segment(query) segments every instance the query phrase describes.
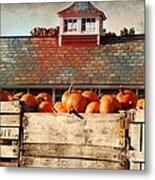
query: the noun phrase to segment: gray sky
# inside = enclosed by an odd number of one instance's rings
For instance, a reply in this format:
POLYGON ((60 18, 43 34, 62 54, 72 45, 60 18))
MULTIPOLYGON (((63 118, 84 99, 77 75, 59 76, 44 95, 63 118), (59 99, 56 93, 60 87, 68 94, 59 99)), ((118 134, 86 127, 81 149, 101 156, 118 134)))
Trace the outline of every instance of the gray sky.
MULTIPOLYGON (((57 3, 52 2, 50 3, 46 3, 16 4, 1 4, 1 35, 3 36, 8 35, 6 36, 13 35, 29 35, 30 31, 35 27, 48 27, 46 28, 53 27, 59 25, 59 19, 57 15, 57 12, 71 4, 71 3, 67 2, 57 3)), ((135 26, 136 33, 144 33, 144 0, 124 0, 122 1, 112 1, 94 2, 91 3, 93 4, 104 12, 107 18, 104 24, 104 28, 108 31, 116 32, 119 36, 120 30, 124 27, 130 28, 135 26)))

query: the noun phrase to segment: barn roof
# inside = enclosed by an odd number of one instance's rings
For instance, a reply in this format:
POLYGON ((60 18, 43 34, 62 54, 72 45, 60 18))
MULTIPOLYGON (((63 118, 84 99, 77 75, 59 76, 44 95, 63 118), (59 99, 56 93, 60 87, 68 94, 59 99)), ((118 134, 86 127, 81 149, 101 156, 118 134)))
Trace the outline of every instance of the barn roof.
POLYGON ((50 38, 17 37, 9 37, 5 38, 1 38, 1 86, 5 88, 6 87, 13 87, 11 88, 20 87, 50 87, 62 85, 63 86, 70 84, 72 82, 76 84, 82 85, 97 86, 106 87, 104 86, 113 87, 122 84, 128 86, 144 87, 144 37, 136 40, 131 41, 125 40, 125 42, 119 42, 110 44, 108 43, 103 45, 92 47, 58 47, 56 39, 50 38))
POLYGON ((81 16, 93 15, 102 17, 103 20, 106 20, 106 17, 104 13, 96 7, 89 2, 75 2, 73 3, 68 7, 62 10, 57 13, 61 18, 61 16, 64 17, 81 16))

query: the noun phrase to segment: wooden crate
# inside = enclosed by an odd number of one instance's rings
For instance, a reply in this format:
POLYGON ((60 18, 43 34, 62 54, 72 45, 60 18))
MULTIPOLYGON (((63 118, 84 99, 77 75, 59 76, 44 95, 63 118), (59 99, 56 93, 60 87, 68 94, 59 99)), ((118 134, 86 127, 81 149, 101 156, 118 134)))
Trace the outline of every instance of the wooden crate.
POLYGON ((119 114, 107 114, 103 115, 99 114, 80 114, 82 119, 78 117, 73 114, 62 114, 40 113, 24 113, 24 134, 23 145, 24 149, 21 161, 21 166, 26 167, 41 167, 64 168, 91 168, 114 169, 126 169, 125 146, 125 128, 124 123, 125 119, 125 115, 119 114))
POLYGON ((130 140, 129 143, 130 149, 129 153, 130 165, 130 169, 135 170, 145 170, 145 123, 144 110, 136 110, 138 111, 134 111, 133 117, 131 119, 129 127, 129 136, 130 140))
POLYGON ((89 168, 112 169, 129 169, 140 170, 145 169, 144 147, 145 137, 144 129, 145 131, 144 110, 133 111, 125 113, 125 112, 113 114, 79 114, 77 117, 75 114, 39 113, 22 113, 19 103, 20 102, 15 101, 11 102, 1 102, 0 139, 1 143, 0 148, 0 166, 14 167, 18 166, 25 167, 42 167, 65 168, 89 168))
POLYGON ((0 102, 0 166, 7 167, 16 167, 18 166, 19 148, 19 137, 20 119, 20 106, 18 101, 13 101, 11 102, 0 102))

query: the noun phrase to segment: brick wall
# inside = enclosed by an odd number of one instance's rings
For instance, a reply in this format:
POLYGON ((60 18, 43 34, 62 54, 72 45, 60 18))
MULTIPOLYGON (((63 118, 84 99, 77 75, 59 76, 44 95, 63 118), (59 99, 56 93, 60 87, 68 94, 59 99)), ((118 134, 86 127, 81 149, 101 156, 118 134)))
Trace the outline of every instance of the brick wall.
POLYGON ((1 85, 3 88, 12 87, 31 87, 29 86, 42 87, 46 86, 50 87, 58 85, 67 85, 73 82, 79 85, 88 85, 93 86, 97 85, 102 87, 106 86, 113 87, 122 84, 129 86, 139 87, 144 88, 144 35, 139 38, 131 39, 129 37, 121 41, 107 41, 102 45, 94 47, 58 47, 57 40, 49 37, 45 38, 29 37, 1 37, 1 85))

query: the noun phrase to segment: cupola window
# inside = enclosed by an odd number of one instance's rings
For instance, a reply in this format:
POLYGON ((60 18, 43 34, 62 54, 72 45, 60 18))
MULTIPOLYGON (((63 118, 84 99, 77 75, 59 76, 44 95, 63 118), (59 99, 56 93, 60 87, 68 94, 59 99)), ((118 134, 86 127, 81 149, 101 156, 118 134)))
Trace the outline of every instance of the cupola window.
POLYGON ((70 31, 69 32, 77 31, 77 19, 65 19, 64 22, 64 32, 70 31))
POLYGON ((82 31, 92 32, 95 31, 95 18, 82 18, 82 31))

